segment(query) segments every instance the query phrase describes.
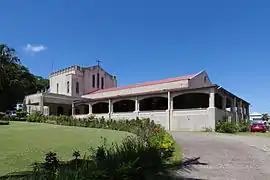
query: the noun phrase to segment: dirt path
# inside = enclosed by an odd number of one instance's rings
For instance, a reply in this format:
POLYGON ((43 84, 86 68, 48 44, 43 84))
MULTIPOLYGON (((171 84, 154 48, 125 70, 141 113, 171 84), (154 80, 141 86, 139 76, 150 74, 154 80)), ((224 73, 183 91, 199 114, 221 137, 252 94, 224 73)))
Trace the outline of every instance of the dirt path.
POLYGON ((209 164, 206 166, 197 166, 197 170, 193 170, 190 174, 184 173, 186 177, 194 178, 216 180, 270 180, 270 138, 249 136, 239 136, 211 133, 200 133, 178 132, 172 132, 174 139, 180 144, 185 158, 194 157, 201 157, 201 161, 209 164))

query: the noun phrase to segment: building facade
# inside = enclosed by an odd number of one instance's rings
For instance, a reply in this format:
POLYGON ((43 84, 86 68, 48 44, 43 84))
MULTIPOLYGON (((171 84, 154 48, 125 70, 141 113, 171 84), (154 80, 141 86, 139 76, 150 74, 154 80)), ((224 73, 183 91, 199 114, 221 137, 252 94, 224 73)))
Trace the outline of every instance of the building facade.
POLYGON ((27 96, 25 100, 27 108, 30 113, 34 110, 38 110, 47 115, 52 114, 57 114, 72 115, 77 118, 81 118, 86 117, 91 114, 108 119, 133 119, 137 117, 141 118, 144 117, 149 118, 160 124, 169 130, 201 130, 205 128, 215 128, 215 124, 219 121, 240 121, 249 119, 249 103, 231 93, 222 87, 211 82, 209 77, 205 71, 194 74, 150 82, 121 87, 117 87, 116 82, 116 78, 97 66, 84 68, 78 66, 74 66, 51 74, 50 79, 51 93, 45 92, 27 96))

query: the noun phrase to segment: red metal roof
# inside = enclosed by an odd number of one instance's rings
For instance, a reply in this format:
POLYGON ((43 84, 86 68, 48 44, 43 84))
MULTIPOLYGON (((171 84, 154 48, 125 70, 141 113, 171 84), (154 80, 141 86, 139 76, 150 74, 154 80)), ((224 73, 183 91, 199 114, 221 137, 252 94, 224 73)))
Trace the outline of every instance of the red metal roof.
POLYGON ((150 85, 154 85, 159 84, 172 82, 177 81, 190 79, 196 75, 198 74, 190 74, 192 75, 179 76, 179 77, 163 79, 164 80, 160 80, 149 82, 147 82, 136 84, 125 86, 118 87, 114 88, 101 89, 87 93, 89 94, 93 94, 100 93, 104 92, 113 91, 119 90, 132 88, 146 86, 150 85))

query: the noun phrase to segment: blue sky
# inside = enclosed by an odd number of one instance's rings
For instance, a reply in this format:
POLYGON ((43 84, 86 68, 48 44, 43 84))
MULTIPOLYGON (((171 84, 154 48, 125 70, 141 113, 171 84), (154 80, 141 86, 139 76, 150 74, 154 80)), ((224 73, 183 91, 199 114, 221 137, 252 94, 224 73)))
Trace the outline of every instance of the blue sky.
POLYGON ((138 0, 134 1, 120 0, 82 0, 78 1, 66 0, 48 0, 44 1, 30 0, 13 1, 5 0, 1 2, 0 18, 1 16, 0 41, 16 49, 22 61, 33 73, 47 77, 52 70, 52 62, 54 62, 53 70, 59 69, 76 64, 83 66, 90 66, 96 64, 97 59, 102 60, 102 67, 109 72, 117 76, 119 85, 124 85, 194 73, 205 69, 208 73, 212 82, 220 85, 252 103, 252 111, 270 112, 270 86, 269 82, 270 48, 270 1, 228 0, 224 1, 210 0, 172 0, 168 1, 154 0, 138 0))

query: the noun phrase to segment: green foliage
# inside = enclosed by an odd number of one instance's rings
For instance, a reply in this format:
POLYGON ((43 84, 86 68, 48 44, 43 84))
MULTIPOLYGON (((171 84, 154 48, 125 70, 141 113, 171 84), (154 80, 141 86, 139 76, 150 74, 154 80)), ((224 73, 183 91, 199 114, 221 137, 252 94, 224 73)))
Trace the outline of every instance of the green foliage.
POLYGON ((26 118, 28 113, 25 111, 16 111, 16 116, 19 118, 26 118))
POLYGON ((9 121, 4 121, 0 120, 0 125, 9 125, 9 121))
POLYGON ((268 113, 264 113, 263 115, 262 113, 262 120, 264 121, 268 121, 269 118, 268 113))
POLYGON ((216 124, 216 127, 215 131, 217 132, 224 133, 236 133, 238 131, 238 127, 235 123, 229 122, 220 122, 216 124))
POLYGON ((6 114, 4 112, 0 112, 0 121, 6 114))
POLYGON ((46 118, 45 117, 41 112, 37 111, 34 112, 28 115, 27 119, 25 119, 29 122, 44 122, 46 118))
POLYGON ((81 159, 78 159, 80 153, 76 152, 73 153, 74 159, 67 162, 60 162, 55 153, 51 152, 47 153, 45 158, 45 162, 41 164, 35 163, 32 172, 27 172, 23 173, 19 176, 9 176, 8 179, 21 179, 36 180, 40 179, 61 180, 79 180, 83 179, 92 180, 127 180, 131 179, 138 180, 143 180, 156 178, 165 179, 174 179, 172 173, 175 170, 181 170, 190 169, 190 166, 197 164, 204 164, 198 162, 198 158, 190 159, 184 162, 178 161, 168 165, 167 158, 163 156, 163 152, 157 149, 155 145, 144 140, 140 137, 136 137, 128 137, 119 144, 119 143, 108 144, 105 138, 103 138, 103 143, 95 149, 91 149, 91 156, 85 156, 81 159))
POLYGON ((244 121, 242 121, 237 125, 238 131, 239 132, 249 132, 251 127, 250 121, 248 120, 244 121))
POLYGON ((25 96, 34 93, 38 91, 47 89, 49 85, 49 81, 38 76, 34 76, 28 69, 28 68, 24 66, 20 63, 20 59, 17 57, 15 49, 11 48, 4 44, 0 44, 0 103, 0 111, 4 111, 10 108, 19 101, 23 101, 25 96))

